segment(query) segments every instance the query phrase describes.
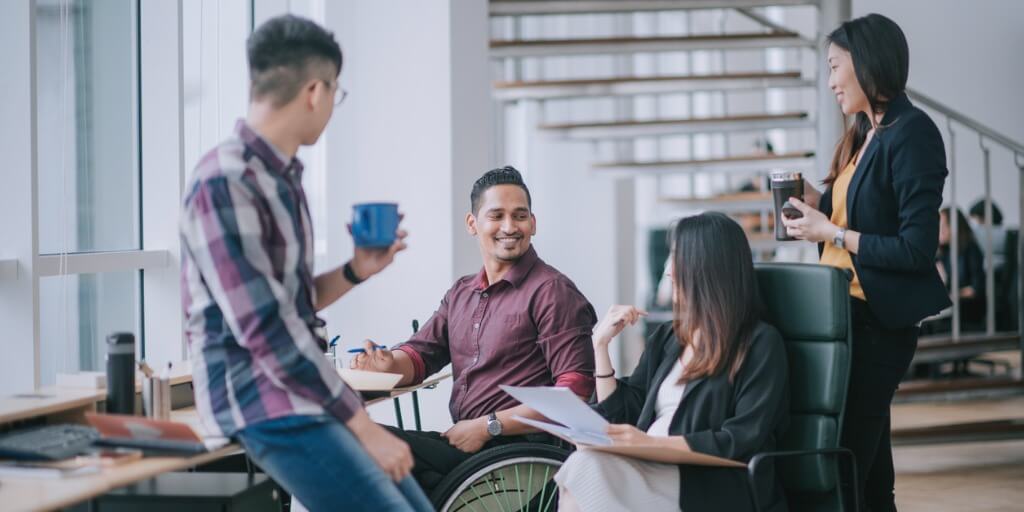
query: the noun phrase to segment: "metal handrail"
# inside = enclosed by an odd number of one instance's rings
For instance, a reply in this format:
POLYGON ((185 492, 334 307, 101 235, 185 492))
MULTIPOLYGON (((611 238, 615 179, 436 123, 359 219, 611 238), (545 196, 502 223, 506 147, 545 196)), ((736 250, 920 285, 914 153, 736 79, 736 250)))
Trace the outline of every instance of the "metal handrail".
POLYGON ((981 134, 985 137, 1017 153, 1024 155, 1024 143, 1015 141, 1005 135, 978 121, 952 109, 944 104, 936 100, 913 89, 907 88, 906 91, 910 97, 916 101, 969 128, 981 134))
MULTIPOLYGON (((955 200, 955 138, 951 123, 954 121, 978 134, 978 141, 982 151, 985 186, 985 214, 984 225, 986 233, 985 247, 986 301, 986 335, 990 336, 994 334, 994 273, 992 247, 992 222, 990 160, 989 149, 985 143, 986 139, 1011 151, 1014 156, 1014 163, 1020 172, 1019 179, 1022 198, 1022 203, 1019 207, 1019 226, 1024 228, 1024 160, 1024 143, 1018 142, 982 123, 949 107, 933 98, 911 89, 907 89, 908 95, 918 103, 946 117, 949 136, 951 159, 950 165, 951 185, 955 203, 950 209, 949 221, 951 229, 951 243, 950 272, 953 306, 952 339, 957 342, 960 334, 959 315, 959 301, 957 253, 957 238, 958 224, 955 200)), ((1024 333, 1024 308, 1020 308, 1019 304, 1024 303, 1024 240, 1018 236, 1017 261, 1017 277, 1018 317, 1017 333, 1024 333)), ((1020 336, 1021 358, 1024 365, 1024 336, 1020 336)))

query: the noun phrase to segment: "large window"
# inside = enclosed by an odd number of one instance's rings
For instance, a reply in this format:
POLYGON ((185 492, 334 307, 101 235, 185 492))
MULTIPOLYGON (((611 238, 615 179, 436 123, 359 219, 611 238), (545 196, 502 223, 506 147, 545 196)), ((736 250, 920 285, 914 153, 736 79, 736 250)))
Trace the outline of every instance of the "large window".
POLYGON ((135 46, 134 0, 39 0, 36 5, 37 81, 37 132, 39 191, 39 252, 45 254, 139 249, 139 191, 135 46))
POLYGON ((139 271, 123 271, 121 272, 93 273, 48 277, 40 279, 39 295, 40 301, 40 317, 45 320, 40 323, 41 350, 40 359, 41 382, 45 385, 53 383, 57 371, 90 370, 101 371, 105 369, 106 337, 113 332, 128 332, 139 333, 139 271))
POLYGON ((57 372, 102 369, 105 355, 104 337, 114 331, 131 331, 141 338, 138 320, 140 315, 139 270, 99 273, 78 273, 71 259, 81 254, 141 250, 140 184, 138 123, 137 6, 136 0, 37 0, 35 16, 37 120, 38 226, 39 253, 57 263, 41 269, 39 285, 40 345, 39 384, 52 384, 57 372))
MULTIPOLYGON (((259 20, 304 5, 309 16, 324 7, 319 0, 152 0, 37 0, 29 2, 0 2, 0 34, 5 43, 0 62, 13 80, 0 80, 4 106, 0 122, 0 148, 10 164, 0 168, 7 194, 0 208, 0 325, 5 333, 4 357, 0 359, 0 394, 54 384, 56 373, 103 369, 106 336, 115 331, 132 331, 138 340, 137 353, 157 365, 186 358, 181 311, 178 221, 183 188, 200 155, 231 135, 236 120, 246 115, 248 77, 244 44, 259 11, 259 20)), ((314 218, 324 222, 323 151, 303 153, 307 166, 314 218)), ((317 258, 323 259, 326 229, 318 229, 317 258)))

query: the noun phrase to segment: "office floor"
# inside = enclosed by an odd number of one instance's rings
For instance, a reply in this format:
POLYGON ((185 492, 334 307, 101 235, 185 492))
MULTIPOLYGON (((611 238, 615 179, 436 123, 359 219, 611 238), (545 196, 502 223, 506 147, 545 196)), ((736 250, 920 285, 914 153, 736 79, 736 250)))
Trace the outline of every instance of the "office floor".
MULTIPOLYGON (((1024 510, 1024 440, 1015 441, 906 447, 894 448, 894 461, 897 474, 896 487, 897 504, 900 512, 996 512, 1024 510)), ((1024 417, 1024 396, 997 400, 927 404, 901 404, 893 407, 893 428, 922 426, 967 421, 977 421, 1013 417, 1024 417)))

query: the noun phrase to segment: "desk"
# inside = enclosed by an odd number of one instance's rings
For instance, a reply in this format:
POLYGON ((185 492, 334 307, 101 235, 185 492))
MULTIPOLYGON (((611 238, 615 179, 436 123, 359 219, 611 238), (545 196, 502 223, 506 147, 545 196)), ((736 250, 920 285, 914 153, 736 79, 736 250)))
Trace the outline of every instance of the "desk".
MULTIPOLYGON (((228 444, 202 454, 187 456, 168 456, 150 457, 104 469, 98 473, 60 479, 20 478, 6 477, 0 478, 0 506, 3 510, 20 511, 52 510, 73 505, 101 495, 113 489, 150 478, 162 473, 186 469, 237 453, 241 449, 238 445, 228 444)), ((48 387, 33 392, 0 397, 0 425, 41 417, 45 423, 85 423, 85 412, 97 412, 97 403, 106 399, 106 390, 79 388, 48 387)), ((193 407, 171 411, 171 420, 189 424, 196 432, 202 434, 203 430, 198 414, 193 407)), ((191 382, 191 370, 189 364, 178 364, 173 367, 170 377, 172 386, 191 382)))
MULTIPOLYGON (((5 511, 40 511, 57 509, 70 506, 104 494, 113 489, 151 478, 162 473, 183 470, 238 453, 242 448, 235 444, 229 444, 206 453, 185 457, 162 456, 150 457, 105 469, 98 473, 61 479, 18 478, 0 477, 0 507, 5 511)), ((0 424, 9 423, 31 418, 45 416, 48 423, 84 423, 84 412, 96 412, 96 403, 105 399, 106 390, 63 388, 51 387, 36 392, 0 398, 0 424)), ((392 398, 396 401, 402 394, 413 393, 415 403, 416 390, 434 387, 451 375, 446 373, 425 381, 419 385, 394 389, 389 395, 366 401, 368 406, 392 398)), ((202 434, 203 428, 198 413, 193 406, 171 411, 171 420, 188 424, 198 433, 202 434)), ((172 385, 188 382, 187 376, 172 376, 172 385)))
MULTIPOLYGON (((170 456, 150 457, 118 466, 107 468, 98 473, 62 479, 15 478, 5 477, 0 480, 0 502, 4 510, 21 511, 51 510, 73 505, 101 495, 113 489, 153 477, 162 473, 181 470, 203 464, 238 452, 241 448, 237 445, 231 444, 212 451, 188 457, 174 457, 170 456)), ((199 424, 198 413, 192 408, 172 412, 171 420, 188 423, 196 429, 199 424)))

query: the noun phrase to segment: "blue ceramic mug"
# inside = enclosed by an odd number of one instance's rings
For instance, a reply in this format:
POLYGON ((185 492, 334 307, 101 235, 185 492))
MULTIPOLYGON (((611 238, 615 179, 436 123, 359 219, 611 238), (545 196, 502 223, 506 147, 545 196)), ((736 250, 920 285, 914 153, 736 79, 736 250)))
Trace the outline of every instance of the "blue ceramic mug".
POLYGON ((361 203, 353 206, 352 235, 356 246, 370 248, 385 248, 391 246, 396 238, 396 232, 400 221, 397 203, 382 203, 361 203))

